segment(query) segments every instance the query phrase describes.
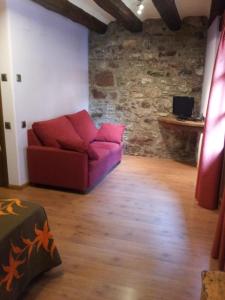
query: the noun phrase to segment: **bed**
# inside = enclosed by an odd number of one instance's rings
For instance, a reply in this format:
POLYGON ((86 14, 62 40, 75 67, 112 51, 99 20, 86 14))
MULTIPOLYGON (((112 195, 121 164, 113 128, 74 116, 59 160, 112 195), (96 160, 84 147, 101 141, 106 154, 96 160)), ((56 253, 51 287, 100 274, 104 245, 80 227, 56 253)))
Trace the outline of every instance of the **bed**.
POLYGON ((60 256, 55 244, 52 233, 49 228, 47 217, 44 208, 31 202, 18 199, 0 199, 0 299, 9 300, 17 300, 21 294, 32 280, 38 275, 51 269, 61 264, 60 256))

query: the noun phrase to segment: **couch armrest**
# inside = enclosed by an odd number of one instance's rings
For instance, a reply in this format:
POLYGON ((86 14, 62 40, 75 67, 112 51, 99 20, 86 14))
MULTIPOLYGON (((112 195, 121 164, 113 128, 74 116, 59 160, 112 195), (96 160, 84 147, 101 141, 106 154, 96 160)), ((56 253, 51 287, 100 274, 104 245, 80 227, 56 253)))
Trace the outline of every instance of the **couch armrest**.
POLYGON ((80 191, 84 191, 87 189, 88 181, 88 155, 85 153, 81 153, 73 151, 69 151, 56 148, 47 147, 39 146, 28 146, 27 151, 28 167, 29 179, 31 183, 47 185, 66 188, 75 189, 80 191))

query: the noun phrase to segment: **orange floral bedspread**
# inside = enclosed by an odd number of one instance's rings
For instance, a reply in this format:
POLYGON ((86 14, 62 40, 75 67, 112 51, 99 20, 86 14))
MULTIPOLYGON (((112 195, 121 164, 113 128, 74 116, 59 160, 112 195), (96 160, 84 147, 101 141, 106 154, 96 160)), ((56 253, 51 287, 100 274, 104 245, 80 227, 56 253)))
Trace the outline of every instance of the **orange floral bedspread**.
POLYGON ((61 260, 48 224, 47 216, 43 208, 36 204, 18 199, 5 199, 0 201, 0 300, 14 300, 19 299, 19 297, 31 280, 41 273, 61 264, 61 260))

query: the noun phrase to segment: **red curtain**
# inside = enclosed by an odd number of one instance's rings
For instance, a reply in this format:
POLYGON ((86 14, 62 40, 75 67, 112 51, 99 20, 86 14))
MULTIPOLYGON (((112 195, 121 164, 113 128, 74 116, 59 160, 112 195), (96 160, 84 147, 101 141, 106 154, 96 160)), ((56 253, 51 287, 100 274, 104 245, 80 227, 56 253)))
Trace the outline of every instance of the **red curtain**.
POLYGON ((196 198, 200 206, 209 209, 216 209, 218 205, 219 184, 220 180, 224 146, 225 128, 225 16, 224 14, 221 36, 214 68, 206 116, 204 132, 199 164, 197 181, 196 192, 196 198))
POLYGON ((224 192, 222 203, 220 210, 220 213, 218 222, 215 236, 212 251, 212 257, 218 259, 219 257, 219 268, 220 270, 224 270, 225 262, 225 194, 224 192))

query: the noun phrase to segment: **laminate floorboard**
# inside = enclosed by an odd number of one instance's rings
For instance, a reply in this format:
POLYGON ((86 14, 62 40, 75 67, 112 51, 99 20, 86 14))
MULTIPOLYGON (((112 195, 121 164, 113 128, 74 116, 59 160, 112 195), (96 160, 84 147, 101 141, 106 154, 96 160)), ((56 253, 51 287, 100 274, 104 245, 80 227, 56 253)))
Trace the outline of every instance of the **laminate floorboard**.
POLYGON ((210 252, 217 219, 219 213, 200 208, 194 198, 194 191, 196 176, 196 168, 169 160, 129 156, 124 156, 122 163, 115 169, 97 186, 88 194, 82 195, 71 192, 51 189, 39 188, 29 186, 21 190, 0 188, 1 198, 17 197, 35 202, 44 206, 48 215, 50 226, 62 258, 63 265, 37 278, 29 287, 24 294, 21 300, 171 300, 200 300, 201 270, 216 269, 216 262, 210 259, 210 252))

